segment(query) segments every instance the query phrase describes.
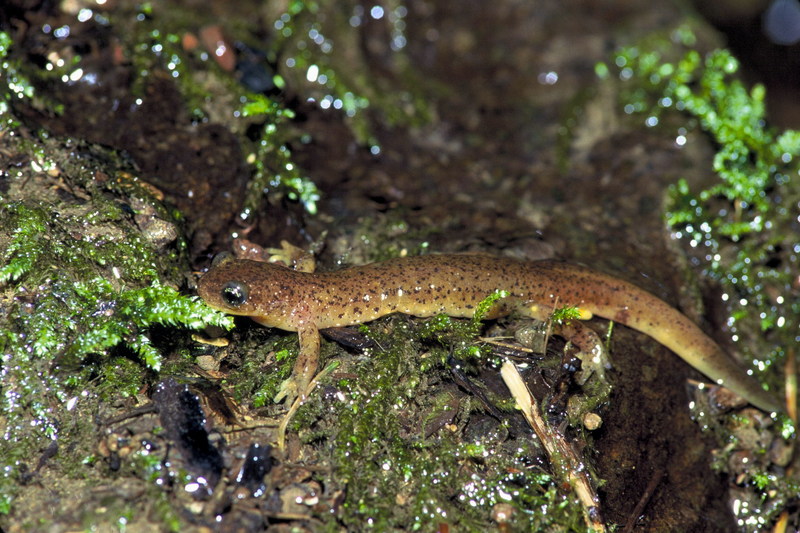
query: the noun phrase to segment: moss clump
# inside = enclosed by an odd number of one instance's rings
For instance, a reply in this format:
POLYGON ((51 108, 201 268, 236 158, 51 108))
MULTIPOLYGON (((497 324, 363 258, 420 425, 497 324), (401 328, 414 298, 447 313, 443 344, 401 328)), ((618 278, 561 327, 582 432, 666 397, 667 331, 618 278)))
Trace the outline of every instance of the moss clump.
MULTIPOLYGON (((361 29, 367 16, 362 6, 354 6, 349 10, 336 2, 318 1, 293 1, 267 9, 274 18, 275 45, 284 57, 281 82, 315 100, 322 109, 340 110, 347 119, 359 142, 372 144, 374 149, 379 151, 364 111, 371 107, 379 107, 382 114, 394 123, 407 123, 428 117, 427 105, 421 97, 411 104, 408 100, 415 95, 400 93, 394 86, 377 86, 379 77, 364 76, 356 73, 369 71, 370 63, 360 50, 361 29)), ((382 43, 392 48, 394 66, 407 72, 407 61, 401 50, 405 43, 404 33, 406 8, 402 6, 386 10, 376 5, 392 30, 392 43, 382 43)))
MULTIPOLYGON (((360 327, 375 343, 369 357, 352 362, 343 370, 348 377, 336 381, 337 395, 315 395, 299 412, 292 427, 306 443, 315 445, 321 463, 331 465, 337 485, 330 490, 342 490, 345 499, 335 515, 320 515, 328 530, 365 523, 377 530, 405 529, 420 530, 434 529, 440 524, 449 524, 460 530, 487 530, 497 527, 490 519, 494 505, 512 505, 514 530, 540 530, 552 525, 579 530, 585 528, 579 505, 563 494, 544 467, 537 467, 540 453, 536 440, 526 430, 509 439, 507 424, 484 416, 482 406, 470 397, 458 399, 456 393, 441 384, 450 381, 445 360, 450 353, 466 357, 475 355, 474 338, 482 326, 480 319, 467 320, 438 316, 415 325, 405 317, 394 316, 360 327), (430 427, 439 427, 443 418, 452 421, 434 432, 430 427)), ((506 295, 500 290, 480 304, 482 315, 506 295)))
POLYGON ((34 89, 27 77, 21 73, 18 63, 7 59, 13 42, 9 34, 5 32, 0 32, 0 71, 5 79, 0 85, 0 119, 2 124, 9 129, 13 129, 19 125, 18 121, 9 112, 9 107, 12 100, 16 98, 26 98, 31 99, 34 95, 34 89))
MULTIPOLYGON (((100 168, 75 155, 73 142, 52 140, 45 134, 24 136, 8 100, 35 97, 32 90, 17 91, 13 85, 22 79, 13 61, 3 58, 0 94, 0 118, 9 128, 3 133, 7 151, 24 163, 9 171, 0 200, 0 287, 3 303, 0 318, 0 350, 2 354, 0 417, 3 421, 3 437, 0 447, 3 469, 0 478, 0 513, 9 513, 21 484, 26 482, 44 450, 54 442, 68 443, 73 453, 58 462, 68 476, 79 472, 81 459, 90 456, 96 434, 94 417, 102 399, 134 394, 143 387, 145 377, 160 367, 164 355, 149 339, 154 326, 200 328, 212 323, 230 327, 231 320, 159 281, 165 271, 177 280, 186 269, 185 244, 175 236, 170 246, 149 241, 137 225, 141 216, 163 217, 164 224, 174 228, 176 221, 151 196, 108 166, 100 168), (95 180, 96 172, 116 179, 95 180)), ((3 54, 7 49, 7 38, 0 36, 3 54)))
MULTIPOLYGON (((193 120, 202 121, 213 119, 225 121, 225 127, 240 134, 241 145, 252 149, 246 160, 251 165, 253 172, 248 195, 241 216, 244 220, 262 207, 264 191, 270 191, 273 198, 283 194, 292 201, 300 202, 309 213, 315 214, 320 194, 316 186, 293 162, 288 142, 294 136, 287 124, 295 115, 280 102, 280 98, 252 92, 231 73, 225 72, 202 49, 187 51, 182 46, 182 36, 210 21, 188 17, 185 10, 172 8, 166 5, 157 7, 146 3, 137 6, 135 31, 131 37, 132 60, 139 77, 133 90, 141 92, 148 75, 155 70, 166 70, 175 80, 193 120), (254 124, 259 132, 252 137, 243 135, 254 124)), ((277 22, 284 29, 262 54, 273 62, 283 44, 282 34, 294 35, 292 16, 306 11, 315 12, 315 6, 299 2, 290 4, 286 13, 279 16, 277 22)), ((262 31, 262 27, 236 28, 235 33, 245 40, 251 39, 263 47, 263 38, 250 35, 262 31)), ((280 88, 285 83, 279 75, 273 74, 273 82, 280 88)), ((265 75, 270 69, 265 66, 265 75)))
POLYGON ((438 315, 424 322, 418 333, 420 339, 433 340, 438 344, 440 349, 439 353, 441 362, 450 354, 457 358, 472 358, 480 355, 480 349, 474 344, 474 340, 479 334, 483 326, 482 320, 495 305, 499 305, 502 299, 508 297, 509 293, 504 290, 497 290, 482 300, 476 308, 475 313, 470 320, 461 320, 452 318, 446 315, 438 315))
MULTIPOLYGON (((765 114, 765 88, 758 84, 748 90, 735 76, 740 65, 727 50, 715 50, 704 57, 692 48, 676 61, 666 61, 665 43, 647 49, 632 47, 621 50, 615 60, 622 78, 634 86, 626 94, 626 110, 648 113, 648 124, 657 124, 659 116, 670 108, 688 114, 695 119, 681 126, 676 142, 685 143, 687 130, 698 125, 717 146, 712 168, 719 180, 707 189, 693 193, 685 181, 681 181, 670 190, 670 206, 667 220, 678 238, 684 238, 696 252, 696 260, 708 273, 722 284, 732 308, 731 326, 735 334, 739 322, 755 323, 786 346, 795 345, 800 324, 800 300, 792 287, 800 258, 791 206, 800 201, 799 173, 800 169, 800 132, 788 130, 779 134, 767 125, 765 114)), ((695 41, 690 31, 682 29, 674 34, 673 44, 691 45, 695 41)), ((762 370, 785 352, 779 348, 757 363, 762 370)))
MULTIPOLYGON (((647 125, 656 126, 667 111, 678 111, 683 117, 676 138, 677 146, 685 145, 690 130, 699 128, 718 149, 711 165, 717 181, 704 190, 693 192, 684 179, 670 189, 667 220, 677 238, 684 239, 694 262, 722 286, 724 300, 730 307, 728 326, 739 346, 751 359, 765 381, 775 383, 777 373, 769 370, 781 362, 787 351, 796 347, 800 328, 800 298, 795 288, 800 254, 796 231, 796 209, 800 196, 800 132, 792 130, 779 132, 768 126, 765 110, 766 90, 758 84, 748 88, 737 78, 738 62, 727 50, 714 50, 704 55, 694 49, 695 37, 688 28, 680 28, 668 39, 657 40, 642 46, 624 48, 617 53, 615 61, 624 89, 623 104, 627 113, 645 113, 647 125)), ((774 502, 796 489, 796 482, 753 468, 749 478, 766 498, 776 494, 774 502)), ((782 509, 778 506, 763 506, 759 522, 763 526, 782 509)), ((785 439, 794 436, 795 429, 784 419, 780 433, 785 439)), ((607 76, 611 70, 601 65, 599 72, 607 76)))
POLYGON ((580 309, 576 307, 562 307, 554 310, 551 318, 553 322, 557 323, 561 323, 570 321, 575 320, 579 320, 583 317, 580 309))
MULTIPOLYGON (((161 285, 158 280, 153 250, 135 234, 107 236, 100 243, 85 234, 76 240, 70 216, 52 218, 53 212, 47 206, 13 202, 0 206, 4 215, 2 230, 12 235, 11 241, 3 252, 5 265, 0 271, 0 283, 17 282, 16 289, 26 291, 32 284, 48 290, 37 293, 36 310, 25 309, 22 315, 10 315, 25 335, 19 336, 7 331, 6 341, 13 351, 26 349, 35 357, 53 357, 57 354, 78 360, 90 353, 100 353, 124 341, 141 356, 150 368, 159 370, 160 357, 145 335, 137 333, 155 324, 182 325, 196 330, 210 324, 231 326, 231 319, 210 310, 195 297, 182 297, 175 289, 161 285), (129 281, 151 280, 148 287, 124 289, 123 273, 129 281), (117 284, 108 280, 117 277, 117 284)), ((95 211, 82 219, 96 228, 111 221, 108 217, 121 216, 121 212, 100 214, 95 211)))
MULTIPOLYGON (((131 36, 130 48, 137 78, 133 89, 134 93, 144 92, 143 87, 150 73, 159 70, 167 71, 176 82, 192 119, 199 122, 214 119, 226 121, 225 126, 241 135, 242 145, 252 149, 246 160, 252 165, 252 177, 242 214, 243 219, 260 209, 265 191, 270 191, 272 196, 284 195, 292 201, 300 202, 310 213, 315 214, 320 194, 316 186, 294 163, 287 143, 294 136, 287 124, 295 115, 274 97, 250 91, 230 73, 224 71, 201 50, 187 51, 181 45, 182 35, 196 30, 204 22, 187 19, 185 10, 173 10, 168 6, 160 6, 158 16, 153 16, 154 5, 142 4, 137 7, 135 30, 131 36), (253 139, 243 134, 254 124, 259 130, 253 139)), ((264 54, 273 59, 280 44, 276 42, 264 54)), ((240 29, 242 36, 255 29, 240 29)), ((275 75, 275 81, 281 84, 280 77, 275 75)), ((289 9, 298 13, 299 7, 289 9)))
POLYGON ((299 168, 292 162, 291 153, 286 144, 286 131, 282 125, 295 114, 291 111, 280 107, 277 103, 262 95, 250 94, 242 109, 242 115, 246 117, 258 117, 265 121, 255 148, 255 154, 249 158, 254 165, 254 173, 244 211, 248 213, 257 209, 264 191, 275 190, 284 194, 292 201, 299 201, 311 215, 317 213, 316 203, 320 198, 320 191, 310 179, 301 173, 299 168))
POLYGON ((0 509, 8 511, 22 468, 34 459, 30 456, 48 441, 59 437, 63 419, 80 396, 88 397, 113 392, 105 387, 109 382, 117 384, 114 394, 141 389, 142 372, 123 371, 118 356, 107 357, 111 350, 120 345, 132 350, 150 370, 159 370, 163 355, 150 341, 147 331, 154 325, 179 326, 196 329, 211 324, 227 327, 231 326, 231 319, 209 309, 194 297, 187 297, 158 282, 152 248, 132 234, 124 237, 123 211, 112 211, 83 217, 84 225, 79 226, 64 206, 27 202, 0 202, 0 234, 11 236, 0 247, 3 263, 0 273, 6 301, 0 333, 0 348, 3 354, 3 395, 0 411, 6 423, 0 451, 5 466, 0 483, 0 509), (102 243, 78 237, 78 228, 101 227, 116 229, 105 233, 102 243), (90 384, 98 374, 113 378, 97 387, 90 384))
POLYGON ((282 383, 291 376, 293 366, 298 350, 298 340, 296 334, 273 335, 263 328, 258 327, 237 342, 237 352, 242 354, 239 364, 226 379, 233 391, 234 399, 244 404, 251 404, 255 409, 273 405, 273 399, 278 392, 282 383), (275 364, 269 364, 267 354, 274 354, 275 364))
MULTIPOLYGON (((193 31, 205 22, 187 19, 185 10, 173 10, 168 6, 160 6, 158 16, 153 16, 153 5, 144 4, 137 6, 135 31, 131 37, 130 49, 138 77, 134 89, 140 91, 149 74, 157 69, 168 71, 176 82, 193 119, 197 121, 207 120, 211 117, 229 122, 225 125, 233 131, 244 133, 252 125, 257 125, 260 131, 253 139, 241 135, 242 145, 253 148, 246 160, 252 165, 253 173, 248 195, 241 215, 244 220, 259 209, 263 201, 264 191, 281 194, 300 203, 312 214, 316 213, 316 203, 321 196, 317 187, 293 162, 287 143, 292 136, 287 123, 295 114, 280 103, 279 99, 250 91, 230 73, 225 72, 201 50, 187 51, 181 46, 182 34, 193 31), (223 109, 210 110, 213 105, 223 109), (210 73, 213 80, 207 79, 210 73)), ((264 55, 274 59, 281 42, 274 42, 264 55)), ((253 28, 240 28, 238 34, 245 36, 252 31, 261 31, 253 28)), ((289 11, 296 14, 305 9, 302 5, 290 6, 289 11)), ((277 85, 283 85, 281 78, 277 74, 273 77, 277 85)))

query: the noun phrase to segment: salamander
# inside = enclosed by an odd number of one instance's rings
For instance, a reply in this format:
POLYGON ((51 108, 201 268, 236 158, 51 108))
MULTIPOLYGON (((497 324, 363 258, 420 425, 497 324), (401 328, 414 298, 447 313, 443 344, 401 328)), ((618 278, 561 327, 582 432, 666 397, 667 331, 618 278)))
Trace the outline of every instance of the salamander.
POLYGON ((583 319, 596 315, 623 324, 649 336, 668 348, 717 384, 725 386, 755 406, 767 411, 782 411, 780 402, 765 390, 689 318, 659 298, 633 284, 582 266, 553 260, 527 261, 479 255, 442 254, 402 258, 329 272, 302 272, 272 263, 230 258, 219 260, 198 282, 198 294, 210 307, 235 315, 244 315, 265 326, 299 332, 300 353, 292 377, 282 392, 287 398, 302 397, 317 368, 320 345, 319 329, 347 326, 368 322, 394 312, 423 317, 445 314, 454 317, 472 317, 479 303, 497 290, 507 291, 509 296, 497 301, 483 318, 490 319, 513 313, 546 321, 554 309, 569 306, 578 308, 583 319))

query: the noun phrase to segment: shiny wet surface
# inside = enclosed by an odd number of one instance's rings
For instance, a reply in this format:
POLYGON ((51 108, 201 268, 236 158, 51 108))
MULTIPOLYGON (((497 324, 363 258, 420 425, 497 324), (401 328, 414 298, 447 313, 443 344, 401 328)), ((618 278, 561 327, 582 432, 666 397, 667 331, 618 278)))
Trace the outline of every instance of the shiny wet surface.
MULTIPOLYGON (((665 188, 681 176, 695 183, 708 179, 709 147, 697 138, 681 149, 668 132, 644 128, 641 117, 627 117, 619 107, 613 83, 599 84, 593 66, 607 60, 615 47, 658 29, 669 28, 682 20, 677 8, 633 1, 599 6, 594 2, 506 2, 410 2, 403 6, 403 46, 394 41, 397 24, 365 14, 358 24, 330 28, 333 53, 346 55, 355 75, 367 78, 362 87, 383 95, 364 111, 374 142, 359 142, 341 113, 308 101, 309 87, 290 84, 279 97, 298 114, 292 127, 303 134, 289 140, 294 159, 321 189, 320 214, 314 218, 290 202, 268 203, 245 224, 237 219, 247 187, 246 151, 224 123, 193 122, 170 79, 154 74, 135 95, 129 81, 131 66, 103 46, 114 29, 86 27, 72 31, 72 46, 102 43, 85 54, 95 60, 101 82, 96 85, 66 84, 46 87, 66 105, 62 117, 27 109, 23 115, 53 132, 108 145, 130 154, 136 168, 186 214, 195 264, 207 264, 209 255, 230 246, 230 234, 247 226, 249 239, 270 247, 285 237, 300 245, 328 232, 321 262, 330 268, 339 261, 355 263, 376 259, 375 241, 396 240, 399 250, 424 245, 431 251, 488 251, 532 259, 555 257, 581 262, 622 277, 691 312, 695 308, 682 257, 667 235, 660 213, 665 188), (340 50, 336 42, 353 43, 350 34, 358 36, 352 49, 340 50), (387 107, 408 108, 389 121, 387 107)), ((733 526, 725 498, 726 480, 710 471, 707 440, 688 416, 686 380, 689 369, 669 352, 620 327, 613 336, 614 393, 589 454, 604 485, 600 489, 604 518, 625 525, 640 496, 656 484, 642 514, 646 530, 727 531, 733 526)), ((23 42, 32 56, 42 56, 54 46, 51 39, 30 29, 23 42)), ((42 12, 26 15, 32 29, 48 23, 56 27, 71 16, 42 12)), ((233 18, 223 3, 214 3, 213 12, 233 18)))

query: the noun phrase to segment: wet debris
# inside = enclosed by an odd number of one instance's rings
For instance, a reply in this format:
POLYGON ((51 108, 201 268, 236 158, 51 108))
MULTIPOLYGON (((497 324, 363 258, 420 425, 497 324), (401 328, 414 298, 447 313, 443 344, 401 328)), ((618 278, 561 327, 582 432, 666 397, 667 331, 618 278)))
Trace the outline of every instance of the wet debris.
POLYGON ((198 397, 190 391, 187 385, 182 385, 173 379, 168 378, 157 385, 152 397, 167 438, 171 441, 184 458, 186 470, 197 476, 193 482, 197 484, 195 494, 199 497, 210 496, 220 479, 224 465, 221 453, 211 442, 206 425, 206 417, 198 397))
POLYGON ((236 482, 239 487, 238 495, 240 490, 245 490, 253 497, 261 497, 266 491, 266 485, 264 478, 272 469, 274 462, 271 456, 272 447, 268 445, 263 446, 258 443, 252 443, 237 475, 236 482))

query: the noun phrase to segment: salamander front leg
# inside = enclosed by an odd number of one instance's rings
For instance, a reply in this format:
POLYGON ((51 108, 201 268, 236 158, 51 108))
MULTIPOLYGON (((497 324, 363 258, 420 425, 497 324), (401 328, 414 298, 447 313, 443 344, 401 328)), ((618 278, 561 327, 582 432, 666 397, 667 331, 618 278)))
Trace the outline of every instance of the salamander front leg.
POLYGON ((295 271, 311 273, 315 271, 316 267, 316 263, 313 253, 293 245, 284 240, 281 243, 281 248, 267 248, 266 251, 269 255, 268 261, 282 263, 295 271))
POLYGON ((299 353, 293 369, 292 376, 282 383, 280 390, 273 400, 277 403, 286 400, 286 405, 290 405, 298 398, 304 400, 308 393, 308 387, 314 377, 318 367, 320 348, 320 334, 316 327, 311 326, 298 330, 299 344, 299 353))
POLYGON ((292 376, 282 384, 281 389, 275 398, 276 403, 284 399, 289 410, 283 418, 278 428, 277 440, 278 448, 283 450, 285 446, 286 434, 290 421, 310 392, 312 380, 315 376, 318 367, 320 346, 320 337, 318 329, 314 327, 308 327, 298 331, 300 351, 294 367, 292 376))

